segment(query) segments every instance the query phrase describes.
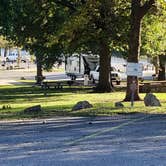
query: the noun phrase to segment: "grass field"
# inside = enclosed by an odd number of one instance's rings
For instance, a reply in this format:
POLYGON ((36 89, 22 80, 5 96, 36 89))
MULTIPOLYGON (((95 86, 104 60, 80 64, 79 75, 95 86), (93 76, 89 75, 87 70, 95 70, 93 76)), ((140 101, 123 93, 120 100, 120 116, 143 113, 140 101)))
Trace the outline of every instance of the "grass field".
MULTIPOLYGON (((157 98, 161 101, 162 107, 145 107, 143 101, 135 102, 133 108, 130 107, 130 102, 123 102, 125 107, 121 109, 118 109, 114 107, 115 102, 122 101, 125 96, 125 92, 117 90, 112 93, 92 93, 92 90, 84 87, 71 87, 73 88, 66 87, 62 90, 58 90, 52 89, 46 91, 46 93, 39 87, 33 87, 29 85, 15 86, 0 86, 0 119, 11 119, 34 118, 40 118, 60 116, 91 116, 110 115, 140 112, 145 113, 166 113, 166 93, 156 93, 157 98), (77 111, 71 111, 72 107, 79 101, 83 101, 84 100, 89 101, 94 107, 90 109, 83 110, 77 111), (43 111, 37 114, 26 114, 22 111, 26 108, 32 106, 39 104, 41 105, 43 111), (9 108, 3 108, 9 106, 9 108)), ((144 98, 145 94, 140 94, 141 98, 144 98)))

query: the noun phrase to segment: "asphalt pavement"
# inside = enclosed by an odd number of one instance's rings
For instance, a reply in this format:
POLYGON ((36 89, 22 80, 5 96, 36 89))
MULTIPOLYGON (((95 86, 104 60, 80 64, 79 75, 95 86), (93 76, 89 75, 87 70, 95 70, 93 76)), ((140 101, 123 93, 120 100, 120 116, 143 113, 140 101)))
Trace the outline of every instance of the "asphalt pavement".
POLYGON ((74 166, 147 166, 166 166, 166 115, 156 115, 134 114, 132 115, 122 115, 111 117, 96 117, 92 118, 74 117, 59 117, 51 119, 10 122, 0 122, 0 165, 3 166, 74 166))
MULTIPOLYGON (((24 67, 19 69, 7 70, 4 68, 4 70, 1 66, 0 69, 0 85, 20 84, 18 83, 20 83, 20 79, 23 78, 27 80, 35 80, 36 72, 36 66, 35 64, 31 64, 29 68, 28 68, 25 66, 24 67)), ((46 78, 48 80, 52 80, 71 79, 64 73, 66 72, 53 72, 55 71, 50 72, 44 71, 43 74, 46 78)), ((27 64, 23 64, 25 65, 27 64)))
MULTIPOLYGON (((0 67, 0 84, 17 84, 17 81, 18 83, 23 76, 26 80, 35 80, 36 72, 36 64, 31 64, 21 63, 20 66, 21 67, 20 69, 6 70, 6 65, 5 67, 1 66, 0 67)), ((58 80, 71 79, 64 73, 66 72, 48 72, 44 71, 43 74, 46 78, 48 80, 58 80)), ((143 79, 146 80, 150 80, 154 79, 152 77, 153 71, 149 70, 150 71, 144 71, 143 74, 143 79)), ((125 73, 121 73, 122 80, 126 80, 127 77, 125 73)))

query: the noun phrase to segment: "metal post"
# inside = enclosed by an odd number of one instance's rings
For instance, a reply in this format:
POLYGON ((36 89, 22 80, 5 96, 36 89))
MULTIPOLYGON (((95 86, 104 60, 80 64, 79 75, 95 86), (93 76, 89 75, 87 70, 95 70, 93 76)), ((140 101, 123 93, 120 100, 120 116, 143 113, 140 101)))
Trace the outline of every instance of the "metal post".
POLYGON ((134 105, 134 91, 132 91, 131 96, 131 107, 135 106, 134 105))
POLYGON ((131 95, 131 107, 135 106, 134 105, 134 98, 135 92, 137 88, 135 77, 134 76, 130 85, 131 95))

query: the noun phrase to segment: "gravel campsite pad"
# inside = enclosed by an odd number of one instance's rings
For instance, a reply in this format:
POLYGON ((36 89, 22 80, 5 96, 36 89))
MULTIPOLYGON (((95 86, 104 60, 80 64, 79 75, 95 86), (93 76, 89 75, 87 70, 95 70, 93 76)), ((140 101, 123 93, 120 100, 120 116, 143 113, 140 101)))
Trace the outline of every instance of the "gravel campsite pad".
POLYGON ((130 166, 166 166, 166 115, 156 115, 134 114, 132 115, 121 115, 110 117, 96 117, 92 118, 82 117, 63 117, 42 120, 20 121, 13 121, 6 122, 4 121, 0 122, 0 165, 3 166, 74 166, 130 166))

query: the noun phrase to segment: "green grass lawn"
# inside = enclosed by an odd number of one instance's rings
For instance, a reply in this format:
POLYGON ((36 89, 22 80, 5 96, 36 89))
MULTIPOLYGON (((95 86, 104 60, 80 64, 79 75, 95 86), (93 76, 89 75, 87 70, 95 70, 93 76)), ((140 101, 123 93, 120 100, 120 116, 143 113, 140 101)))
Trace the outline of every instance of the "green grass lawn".
MULTIPOLYGON (((46 96, 44 92, 40 87, 33 87, 29 85, 15 86, 9 86, 0 86, 0 119, 11 119, 34 118, 38 117, 45 118, 43 117, 65 116, 87 116, 108 115, 112 115, 124 113, 142 112, 145 113, 166 113, 166 93, 158 93, 154 94, 161 100, 162 107, 145 107, 143 101, 135 102, 134 108, 130 108, 130 102, 123 102, 125 107, 122 109, 118 109, 114 107, 115 102, 122 101, 125 96, 125 91, 116 91, 112 93, 92 93, 92 90, 84 87, 71 87, 73 88, 66 87, 62 90, 57 90, 53 89, 47 90, 46 96), (79 101, 83 101, 84 100, 89 101, 94 107, 90 109, 83 110, 77 111, 71 111, 72 107, 79 101), (32 106, 37 105, 40 104, 42 108, 42 112, 38 114, 26 114, 22 111, 26 108, 32 106), (9 105, 10 108, 4 109, 2 107, 9 105)), ((140 94, 141 98, 144 98, 145 94, 140 94)))

